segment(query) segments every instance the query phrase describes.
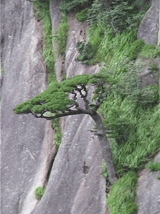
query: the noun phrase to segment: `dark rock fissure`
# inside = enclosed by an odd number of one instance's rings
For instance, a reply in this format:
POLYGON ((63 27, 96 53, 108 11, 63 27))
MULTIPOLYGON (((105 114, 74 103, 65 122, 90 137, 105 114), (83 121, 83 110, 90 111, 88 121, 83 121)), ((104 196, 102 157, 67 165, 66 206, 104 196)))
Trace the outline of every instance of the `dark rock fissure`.
POLYGON ((52 159, 51 159, 49 164, 48 167, 48 171, 46 175, 46 178, 44 184, 45 188, 47 186, 49 178, 50 178, 51 171, 54 163, 55 158, 58 152, 58 151, 54 154, 53 155, 52 159))
MULTIPOLYGON (((8 3, 1 2, 2 21, 1 50, 0 50, 3 63, 1 68, 5 69, 0 78, 0 85, 3 80, 2 107, 2 159, 2 208, 0 208, 3 214, 30 214, 32 211, 38 214, 74 213, 90 214, 105 213, 106 206, 105 183, 103 178, 100 173, 99 167, 101 160, 101 149, 96 135, 94 139, 86 133, 86 128, 92 128, 92 120, 85 115, 84 120, 79 119, 82 115, 67 118, 64 127, 62 148, 57 153, 54 149, 46 148, 47 152, 43 152, 42 144, 42 140, 44 136, 45 124, 42 120, 37 120, 30 116, 28 119, 24 116, 20 117, 14 115, 12 109, 16 104, 25 100, 42 91, 46 88, 46 75, 45 65, 41 66, 42 62, 41 56, 42 40, 41 29, 34 17, 33 9, 29 1, 9 0, 8 3), (38 182, 38 185, 45 185, 48 190, 45 197, 38 203, 33 201, 34 197, 34 191, 29 194, 28 186, 32 185, 30 181, 36 182, 39 178, 39 174, 34 174, 39 164, 42 169, 45 165, 45 170, 40 175, 43 181, 38 182), (45 161, 41 163, 37 161, 41 152, 45 161), (66 156, 66 149, 67 145, 70 149, 66 156), (26 195, 30 197, 31 200, 26 201, 26 195), (32 152, 34 158, 32 158, 28 151, 32 152), (67 158, 70 159, 70 164, 66 163, 67 158), (83 176, 86 178, 85 185, 83 181, 83 176), (20 208, 23 203, 23 209, 20 208), (82 176, 81 169, 84 174, 82 176), (22 196, 25 192, 25 197, 22 196)), ((58 75, 62 74, 71 77, 78 74, 98 72, 99 67, 93 66, 82 65, 74 60, 77 56, 76 45, 78 41, 86 41, 85 34, 87 28, 84 24, 77 22, 74 16, 69 17, 70 31, 67 47, 66 55, 62 60, 61 68, 58 75)), ((146 213, 159 213, 159 183, 156 173, 150 173, 146 170, 141 172, 138 187, 138 194, 139 214, 146 213)), ((141 24, 141 30, 139 30, 139 36, 149 42, 157 45, 158 25, 158 0, 154 0, 153 5, 146 15, 146 17, 141 24)), ((51 0, 51 9, 52 23, 55 29, 58 24, 59 14, 58 10, 61 0, 51 0)), ((46 145, 54 140, 49 139, 45 141, 46 145)), ((106 192, 109 191, 108 181, 106 192)), ((156 160, 160 161, 159 154, 156 160)), ((33 186, 33 191, 38 186, 33 186)), ((160 66, 159 59, 157 59, 160 66)))

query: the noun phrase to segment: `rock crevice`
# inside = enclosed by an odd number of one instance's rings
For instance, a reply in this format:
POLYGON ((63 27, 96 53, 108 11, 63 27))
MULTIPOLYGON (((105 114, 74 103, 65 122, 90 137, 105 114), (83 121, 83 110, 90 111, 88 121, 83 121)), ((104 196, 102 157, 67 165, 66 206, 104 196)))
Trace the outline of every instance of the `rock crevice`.
MULTIPOLYGON (((31 115, 15 115, 12 110, 16 105, 44 91, 47 86, 46 78, 47 80, 46 67, 42 55, 43 34, 41 24, 36 20, 31 2, 23 0, 8 0, 7 3, 3 0, 1 6, 2 16, 1 29, 2 27, 1 40, 2 45, 1 54, 1 62, 4 69, 4 74, 0 77, 3 81, 1 92, 2 96, 1 107, 2 105, 1 118, 2 141, 1 150, 2 155, 1 160, 1 183, 2 199, 1 208, 2 214, 88 214, 106 214, 106 194, 105 190, 106 186, 104 177, 102 175, 102 151, 97 137, 93 133, 88 131, 94 128, 94 120, 88 115, 80 115, 63 118, 61 122, 63 135, 62 139, 62 143, 57 153, 54 143, 54 131, 52 130, 50 122, 35 118, 31 115), (46 186, 46 191, 40 202, 35 198, 34 191, 38 186, 46 186)), ((81 74, 92 74, 100 71, 100 65, 95 65, 91 66, 82 64, 74 59, 79 55, 76 46, 78 41, 87 41, 87 24, 78 22, 73 12, 69 17, 68 21, 70 28, 65 57, 57 57, 56 68, 59 82, 62 78, 62 71, 66 71, 66 76, 70 77, 81 74)), ((149 173, 146 169, 140 174, 137 198, 139 205, 139 214, 154 214, 159 213, 159 203, 158 198, 160 194, 159 185, 156 173, 149 173)), ((142 22, 139 31, 138 36, 147 42, 155 44, 159 44, 160 38, 158 35, 160 19, 160 13, 158 9, 160 6, 159 0, 154 0, 151 7, 142 22)), ((50 11, 52 20, 53 34, 58 28, 61 18, 59 7, 62 1, 56 0, 50 1, 50 11)), ((159 153, 157 159, 159 162, 159 153)))

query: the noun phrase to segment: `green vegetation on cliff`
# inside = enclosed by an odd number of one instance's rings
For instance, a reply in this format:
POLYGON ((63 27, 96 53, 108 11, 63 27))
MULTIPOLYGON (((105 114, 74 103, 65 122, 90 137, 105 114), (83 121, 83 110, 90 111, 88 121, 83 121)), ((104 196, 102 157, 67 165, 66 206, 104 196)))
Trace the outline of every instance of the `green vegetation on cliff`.
MULTIPOLYGON (((42 21, 43 25, 44 32, 43 49, 43 56, 47 67, 48 75, 48 79, 49 83, 53 82, 57 82, 57 79, 55 69, 55 55, 53 47, 52 25, 51 21, 50 12, 50 7, 49 9, 50 4, 50 0, 45 0, 47 1, 41 0, 37 0, 33 2, 33 3, 35 10, 35 14, 38 20, 41 21, 42 21)), ((57 146, 58 148, 61 142, 61 129, 59 120, 57 120, 52 123, 52 126, 55 131, 55 142, 57 146)), ((66 19, 64 19, 64 20, 59 31, 57 31, 56 36, 62 38, 62 32, 66 39, 66 35, 64 35, 67 31, 65 30, 69 28, 66 27, 66 19), (60 34, 61 36, 61 37, 59 36, 60 34)), ((61 48, 63 44, 63 48, 60 53, 64 53, 65 49, 65 45, 61 38, 60 42, 62 44, 60 48, 61 48)), ((65 38, 65 42, 66 44, 66 40, 65 38)))
POLYGON ((160 163, 159 162, 155 162, 151 161, 146 165, 146 168, 150 170, 151 171, 160 171, 160 163))
MULTIPOLYGON (((145 58, 151 58, 153 61, 151 68, 154 72, 158 72, 158 68, 155 63, 154 58, 160 55, 160 49, 154 45, 147 44, 142 40, 137 38, 137 31, 140 22, 148 6, 147 1, 115 0, 111 1, 99 0, 64 0, 60 10, 64 13, 72 11, 77 12, 77 19, 80 21, 87 21, 90 26, 88 33, 89 40, 87 43, 79 42, 77 48, 80 54, 76 59, 88 64, 103 63, 104 67, 101 71, 104 80, 108 83, 102 105, 99 110, 102 116, 110 142, 119 180, 112 187, 108 199, 108 204, 112 213, 125 214, 123 213, 134 214, 137 210, 137 206, 135 202, 136 192, 137 172, 155 155, 159 148, 160 144, 160 134, 159 130, 160 124, 160 110, 158 88, 156 84, 147 86, 143 85, 140 75, 143 65, 135 65, 135 61, 138 57, 145 58)), ((32 113, 41 118, 43 112, 45 117, 56 118, 56 115, 61 113, 65 115, 65 111, 68 107, 73 105, 77 107, 74 99, 68 99, 67 94, 70 91, 74 97, 75 86, 78 91, 78 84, 82 85, 91 83, 92 77, 86 76, 71 79, 58 84, 54 83, 42 94, 15 108, 15 113, 32 113), (48 114, 49 110, 53 114, 48 114)), ((67 22, 62 21, 61 26, 57 32, 57 36, 60 48, 59 53, 64 55, 67 35, 64 33, 68 31, 67 22)), ((98 99, 100 87, 95 90, 95 100, 98 99)), ((53 51, 48 51, 48 59, 52 58, 53 51)), ((44 53, 46 60, 50 66, 50 63, 44 53)), ((96 107, 93 103, 89 108, 96 107)), ((149 167, 154 168, 155 164, 149 167)), ((51 36, 48 42, 52 40, 51 36)), ((54 68, 52 67, 52 62, 50 68, 54 68)))
POLYGON ((54 38, 55 41, 57 45, 57 54, 60 55, 65 55, 66 48, 68 36, 69 26, 67 20, 68 22, 67 17, 64 13, 62 16, 62 19, 58 29, 55 33, 54 38))
POLYGON ((37 200, 41 200, 41 199, 43 196, 45 192, 45 188, 43 187, 37 187, 35 191, 35 196, 37 200))
POLYGON ((44 118, 48 120, 52 120, 58 118, 66 116, 82 114, 87 114, 91 116, 95 122, 97 126, 97 133, 100 143, 102 150, 103 157, 107 164, 107 168, 109 180, 111 184, 115 183, 117 179, 116 172, 115 168, 112 154, 108 139, 107 138, 104 126, 101 118, 97 111, 105 98, 110 92, 109 88, 114 84, 115 80, 107 76, 103 76, 100 72, 100 74, 90 75, 80 75, 66 80, 62 82, 53 82, 44 92, 29 100, 15 107, 14 112, 18 114, 27 114, 31 113, 37 118, 44 118), (87 85, 94 85, 95 89, 94 93, 94 97, 92 101, 89 101, 88 94, 88 90, 87 85))
MULTIPOLYGON (((88 5, 83 4, 83 1, 71 0, 73 1, 63 1, 62 9, 68 8, 67 12, 71 9, 77 11, 77 19, 82 22, 86 20, 90 25, 88 33, 89 40, 85 43, 80 41, 76 46, 80 54, 77 59, 86 64, 90 64, 103 63, 104 67, 102 71, 113 77, 117 80, 112 86, 112 93, 107 96, 100 108, 104 123, 111 142, 112 150, 117 171, 122 180, 133 176, 133 170, 136 171, 144 167, 145 163, 155 155, 160 145, 160 134, 159 130, 160 124, 160 111, 159 102, 158 85, 145 86, 141 84, 141 80, 139 77, 140 72, 142 71, 143 65, 135 66, 135 60, 139 57, 147 59, 152 59, 152 65, 150 69, 155 72, 158 72, 158 68, 153 59, 160 55, 160 49, 154 45, 147 44, 142 40, 137 38, 137 32, 140 22, 149 6, 148 1, 143 0, 139 1, 121 0, 106 1, 102 0, 87 1, 88 5), (69 3, 73 7, 67 7, 69 3), (127 172, 130 174, 125 174, 127 172)), ((126 191, 125 182, 115 184, 109 195, 109 206, 112 213, 126 213, 131 214, 136 212, 137 208, 135 203, 136 179, 135 180, 134 187, 128 186, 130 192, 132 197, 129 196, 122 200, 125 197, 124 192, 126 191)))
POLYGON ((138 209, 138 207, 135 203, 136 192, 136 188, 138 177, 137 173, 131 171, 127 173, 124 176, 118 180, 115 185, 111 187, 110 194, 109 194, 107 202, 112 212, 112 214, 133 214, 137 213, 138 209))
POLYGON ((43 22, 44 33, 43 50, 43 55, 47 68, 47 69, 49 76, 49 82, 54 81, 56 80, 55 65, 55 60, 53 46, 52 26, 51 20, 49 6, 49 2, 51 1, 35 0, 37 1, 33 1, 33 3, 35 10, 35 14, 38 20, 43 22))

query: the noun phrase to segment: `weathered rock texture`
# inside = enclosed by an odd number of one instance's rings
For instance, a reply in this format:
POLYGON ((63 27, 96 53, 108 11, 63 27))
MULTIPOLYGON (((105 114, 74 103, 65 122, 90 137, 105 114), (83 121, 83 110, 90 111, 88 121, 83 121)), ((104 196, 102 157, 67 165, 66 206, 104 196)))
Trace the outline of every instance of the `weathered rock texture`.
MULTIPOLYGON (((2 98, 2 141, 1 152, 2 150, 1 179, 2 205, 1 210, 3 214, 106 214, 106 204, 105 181, 102 175, 101 158, 102 160, 101 149, 98 139, 90 130, 94 129, 94 124, 92 119, 86 115, 70 116, 62 120, 62 128, 63 134, 62 143, 55 159, 56 150, 53 143, 54 139, 54 134, 49 123, 43 120, 34 118, 30 115, 14 115, 13 110, 14 106, 30 98, 43 91, 46 87, 46 69, 42 57, 42 26, 35 19, 31 2, 23 0, 8 0, 7 3, 3 0, 1 5, 2 19, 2 32, 1 36, 2 50, 2 66, 6 74, 1 75, 2 90, 1 88, 2 98), (42 199, 38 202, 33 194, 37 186, 46 185, 46 191, 42 199), (54 158, 53 166, 51 165, 54 158)), ((75 75, 87 73, 91 74, 99 71, 99 66, 93 66, 83 65, 75 60, 78 55, 76 47, 77 41, 87 41, 86 33, 87 27, 86 23, 79 23, 75 18, 75 14, 70 14, 69 22, 70 28, 65 58, 57 56, 56 68, 59 82, 62 78, 65 71, 67 77, 71 77, 75 75)), ((138 192, 139 214, 154 214, 159 213, 159 182, 156 178, 157 174, 152 174, 145 170, 140 177, 138 192), (152 176, 155 182, 152 182, 152 176), (151 201, 153 199, 155 203, 151 201)), ((157 22, 157 7, 158 1, 154 0, 152 8, 148 11, 154 15, 150 32, 150 14, 148 20, 144 19, 141 25, 142 27, 139 32, 139 37, 144 38, 147 42, 157 43, 157 25, 155 25, 154 20, 157 22), (144 34, 151 35, 145 38, 144 34)), ((52 0, 50 9, 52 19, 53 33, 57 30, 60 20, 59 6, 62 2, 58 0, 52 0)))
POLYGON ((152 5, 151 7, 147 12, 141 23, 138 33, 138 38, 141 38, 145 40, 145 41, 149 43, 156 44, 158 43, 159 23, 159 3, 160 5, 159 0, 154 0, 152 1, 152 5))
MULTIPOLYGON (((159 214, 160 212, 160 180, 156 178, 160 175, 160 172, 149 172, 149 170, 145 169, 140 173, 139 181, 138 179, 137 199, 139 207, 139 209, 138 214, 159 214)), ((142 22, 142 23, 139 30, 139 38, 143 38, 146 42, 156 44, 160 43, 159 42, 158 35, 160 35, 160 1, 158 0, 154 0, 152 3, 152 7, 150 8, 142 22)), ((154 83, 153 80, 153 73, 151 77, 149 74, 144 77, 143 78, 146 84, 154 83)), ((160 69, 160 58, 158 57, 155 61, 160 69)), ((160 162, 160 153, 155 157, 155 161, 156 161, 160 162)))
MULTIPOLYGON (((62 120, 63 139, 57 155, 55 159, 49 180, 45 195, 44 196, 35 209, 32 214, 98 214, 106 214, 106 204, 105 181, 102 175, 102 171, 101 162, 102 164, 101 148, 98 139, 89 130, 94 128, 93 120, 88 116, 78 115, 80 116, 70 116, 62 120)), ((99 66, 91 66, 83 65, 79 62, 76 62, 75 59, 78 55, 76 44, 79 40, 84 41, 86 38, 86 24, 79 23, 75 18, 75 14, 71 14, 69 20, 70 29, 64 65, 58 64, 57 68, 57 72, 61 72, 61 66, 65 67, 67 77, 71 77, 75 75, 87 73, 93 73, 99 71, 99 66)), ((51 6, 54 10, 57 6, 57 2, 52 0, 51 6)), ((56 26, 54 15, 52 12, 52 24, 56 26)))
MULTIPOLYGON (((53 146, 53 134, 49 124, 42 120, 35 119, 30 115, 14 115, 13 110, 14 106, 30 98, 43 91, 46 87, 46 71, 41 54, 42 46, 42 30, 40 25, 35 19, 32 6, 29 1, 18 0, 16 1, 2 2, 3 20, 3 31, 1 37, 3 47, 2 52, 2 61, 5 72, 2 87, 2 188, 2 214, 9 214, 49 213, 56 214, 61 213, 66 214, 71 213, 104 214, 106 210, 105 181, 102 175, 101 162, 101 149, 97 138, 87 130, 92 129, 94 125, 92 119, 87 116, 82 115, 68 118, 63 120, 63 131, 64 135, 62 144, 54 162, 45 195, 41 201, 37 204, 34 194, 36 187, 46 185, 49 167, 55 153, 55 147, 53 146)), ((93 73, 99 70, 99 66, 90 67, 74 61, 78 53, 76 49, 76 44, 78 40, 86 39, 85 35, 87 26, 77 22, 74 15, 71 15, 70 21, 70 35, 68 41, 65 62, 65 67, 67 76, 71 76, 84 73, 93 73)), ((51 11, 54 30, 56 30, 60 19, 60 14, 58 8, 61 1, 51 1, 51 11)), ((58 76, 61 76, 61 72, 59 72, 57 67, 58 76)))
MULTIPOLYGON (((46 87, 46 69, 42 57, 42 28, 39 23, 35 19, 31 2, 23 0, 10 0, 6 1, 2 1, 1 9, 2 27, 1 41, 2 43, 2 66, 4 70, 4 74, 2 88, 2 117, 1 121, 2 141, 1 149, 2 153, 1 164, 1 185, 2 201, 1 214, 18 214, 23 206, 23 199, 28 193, 34 181, 34 191, 37 185, 42 185, 46 175, 46 165, 44 170, 41 169, 48 162, 44 160, 48 148, 51 152, 50 144, 46 145, 46 140, 53 145, 52 134, 51 132, 46 138, 46 128, 49 132, 50 125, 43 120, 38 120, 30 115, 15 115, 13 112, 13 108, 18 104, 30 98, 43 91, 46 87), (35 178, 37 172, 39 178, 35 178), (41 153, 44 153, 43 158, 41 153), (45 146, 45 152, 43 149, 45 146), (41 168, 41 162, 43 165, 41 168)), ((30 213, 37 202, 34 197, 34 201, 31 202, 23 213, 30 213)))
MULTIPOLYGON (((138 199, 139 209, 138 214, 159 214, 160 212, 160 180, 158 179, 157 179, 160 175, 160 171, 156 172, 149 172, 149 170, 145 169, 141 172, 139 180, 139 186, 137 196, 138 194, 138 199)), ((160 153, 156 156, 155 161, 156 161, 160 162, 160 153)))

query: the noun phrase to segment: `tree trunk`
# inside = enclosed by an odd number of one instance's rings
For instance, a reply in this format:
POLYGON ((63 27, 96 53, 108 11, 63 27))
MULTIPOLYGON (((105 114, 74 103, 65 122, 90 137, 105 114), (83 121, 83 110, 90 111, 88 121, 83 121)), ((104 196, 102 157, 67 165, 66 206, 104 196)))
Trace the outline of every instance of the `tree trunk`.
POLYGON ((97 133, 100 143, 102 150, 102 156, 105 161, 106 161, 107 165, 107 171, 109 176, 109 180, 111 183, 112 184, 116 182, 117 180, 116 171, 112 154, 110 145, 106 135, 106 132, 103 124, 102 119, 98 113, 94 112, 91 116, 95 122, 97 126, 97 133))

